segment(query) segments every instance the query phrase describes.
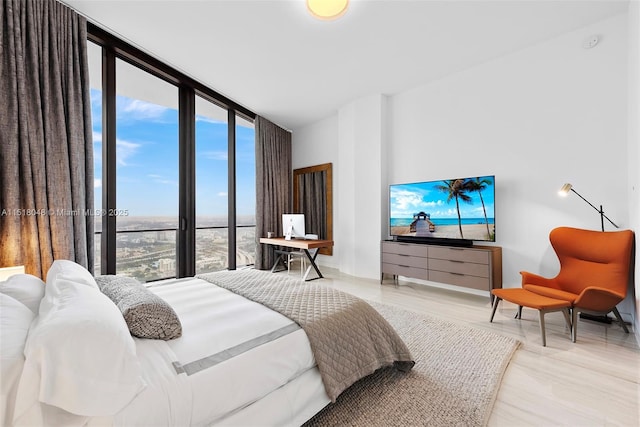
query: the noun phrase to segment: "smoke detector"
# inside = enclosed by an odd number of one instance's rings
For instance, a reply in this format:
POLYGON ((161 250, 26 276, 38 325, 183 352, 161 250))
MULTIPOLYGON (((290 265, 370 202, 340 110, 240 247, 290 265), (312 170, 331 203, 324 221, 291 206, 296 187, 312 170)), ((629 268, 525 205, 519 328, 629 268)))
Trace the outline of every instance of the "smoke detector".
POLYGON ((600 38, 596 35, 592 35, 584 40, 581 46, 585 49, 590 49, 594 47, 598 44, 600 38))

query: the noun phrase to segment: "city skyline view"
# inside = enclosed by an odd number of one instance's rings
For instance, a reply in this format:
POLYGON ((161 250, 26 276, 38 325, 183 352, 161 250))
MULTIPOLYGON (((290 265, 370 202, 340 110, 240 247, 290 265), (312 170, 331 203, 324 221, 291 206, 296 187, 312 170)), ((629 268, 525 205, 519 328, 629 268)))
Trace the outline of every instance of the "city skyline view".
MULTIPOLYGON (((179 196, 179 126, 177 109, 123 96, 116 95, 116 208, 111 212, 116 215, 116 273, 134 277, 144 282, 176 276, 176 262, 179 196)), ((213 118, 223 109, 197 98, 195 131, 196 185, 196 274, 228 268, 228 123, 213 118)), ((255 154, 254 129, 240 122, 236 127, 236 265, 253 265, 255 258, 255 154)), ((102 96, 100 90, 91 89, 94 149, 94 206, 97 215, 94 228, 96 237, 95 270, 100 273, 102 224, 99 218, 102 206, 102 96)))

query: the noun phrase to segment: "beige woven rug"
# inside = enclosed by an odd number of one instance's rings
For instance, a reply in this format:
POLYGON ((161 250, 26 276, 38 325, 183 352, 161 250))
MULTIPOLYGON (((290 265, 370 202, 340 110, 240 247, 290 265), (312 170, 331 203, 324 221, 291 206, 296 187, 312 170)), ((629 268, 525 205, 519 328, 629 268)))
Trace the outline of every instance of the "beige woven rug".
POLYGON ((520 344, 517 340, 377 303, 371 303, 396 329, 413 354, 416 364, 409 374, 399 372, 394 369, 382 369, 356 383, 340 395, 335 404, 331 404, 306 423, 306 427, 317 426, 484 426, 487 422, 504 373, 513 354, 520 344))

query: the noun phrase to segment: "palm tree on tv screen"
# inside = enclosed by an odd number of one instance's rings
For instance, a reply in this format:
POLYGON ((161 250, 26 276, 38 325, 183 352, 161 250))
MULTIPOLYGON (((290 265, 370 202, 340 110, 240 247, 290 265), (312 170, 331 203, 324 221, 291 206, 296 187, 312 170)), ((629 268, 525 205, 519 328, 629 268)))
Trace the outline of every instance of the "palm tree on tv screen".
POLYGON ((460 237, 464 239, 461 223, 461 219, 459 201, 462 200, 463 202, 470 203, 472 202, 472 198, 466 194, 469 189, 467 185, 468 181, 461 179, 456 179, 452 180, 446 180, 442 182, 446 185, 436 185, 435 187, 439 190, 448 194, 446 202, 448 203, 455 197, 460 237))
POLYGON ((474 179, 470 179, 467 184, 469 191, 473 192, 477 192, 480 198, 482 205, 487 233, 488 236, 492 236, 489 230, 488 221, 485 204, 483 198, 482 193, 486 188, 492 184, 492 180, 488 178, 483 178, 477 177, 474 179))

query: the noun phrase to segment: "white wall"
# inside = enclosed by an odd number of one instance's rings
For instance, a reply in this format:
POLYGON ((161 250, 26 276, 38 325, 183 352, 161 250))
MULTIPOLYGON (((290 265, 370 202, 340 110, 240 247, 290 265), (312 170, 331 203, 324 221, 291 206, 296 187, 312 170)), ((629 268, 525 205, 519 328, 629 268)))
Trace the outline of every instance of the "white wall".
POLYGON ((356 100, 342 107, 338 114, 293 132, 293 167, 298 168, 329 162, 333 163, 333 193, 334 197, 333 230, 335 245, 332 257, 319 255, 318 264, 339 268, 344 273, 361 277, 379 278, 379 252, 381 231, 385 222, 380 206, 386 203, 386 193, 380 190, 386 186, 386 165, 382 158, 386 145, 387 97, 380 95, 373 95, 356 100))
POLYGON ((296 130, 292 134, 292 164, 294 169, 332 162, 333 189, 332 193, 334 197, 333 203, 334 239, 337 244, 333 247, 333 256, 318 255, 318 264, 335 268, 339 268, 340 252, 341 248, 340 239, 336 239, 336 225, 340 218, 340 206, 337 199, 337 186, 341 182, 340 169, 340 160, 338 156, 339 141, 338 136, 338 116, 334 115, 319 121, 309 126, 296 130))
MULTIPOLYGON (((630 227, 638 233, 640 229, 640 173, 638 169, 640 165, 640 45, 640 2, 632 1, 629 6, 628 19, 628 146, 629 154, 628 158, 629 178, 628 190, 630 227)), ((635 332, 640 342, 640 263, 636 255, 635 274, 635 332)), ((636 245, 639 240, 636 233, 636 245)))
MULTIPOLYGON (((387 117, 388 125, 388 143, 383 162, 388 170, 380 172, 382 194, 386 194, 386 185, 393 183, 493 174, 496 178, 496 244, 503 247, 503 275, 505 288, 520 284, 519 270, 534 271, 544 275, 555 275, 559 266, 548 241, 548 233, 552 228, 563 225, 599 229, 599 215, 574 194, 565 199, 557 197, 557 191, 563 183, 570 182, 578 192, 595 204, 604 206, 607 215, 624 229, 634 226, 630 221, 629 193, 623 183, 629 182, 628 171, 630 166, 637 169, 638 160, 627 161, 630 146, 627 142, 627 58, 628 54, 627 15, 620 15, 417 88, 389 97, 387 117), (587 50, 582 47, 583 39, 596 33, 601 39, 595 48, 587 50)), ((337 113, 338 125, 328 120, 294 131, 294 153, 308 150, 311 130, 317 126, 329 133, 328 128, 339 127, 344 114, 337 113)), ((339 136, 340 146, 334 158, 341 163, 340 172, 349 171, 348 163, 356 161, 354 156, 344 155, 365 143, 354 138, 352 147, 343 147, 339 136)), ((343 218, 352 213, 341 205, 345 200, 338 200, 338 221, 352 222, 356 218, 343 218)), ((386 196, 379 206, 381 221, 386 222, 386 196)), ((346 182, 364 185, 350 178, 345 181, 335 180, 334 185, 339 188, 346 182)), ((358 238, 378 232, 372 227, 357 234, 358 238)), ((358 262, 375 263, 358 257, 358 262)), ((337 246, 342 236, 335 236, 337 246)), ((340 256, 352 256, 340 251, 340 256)))

